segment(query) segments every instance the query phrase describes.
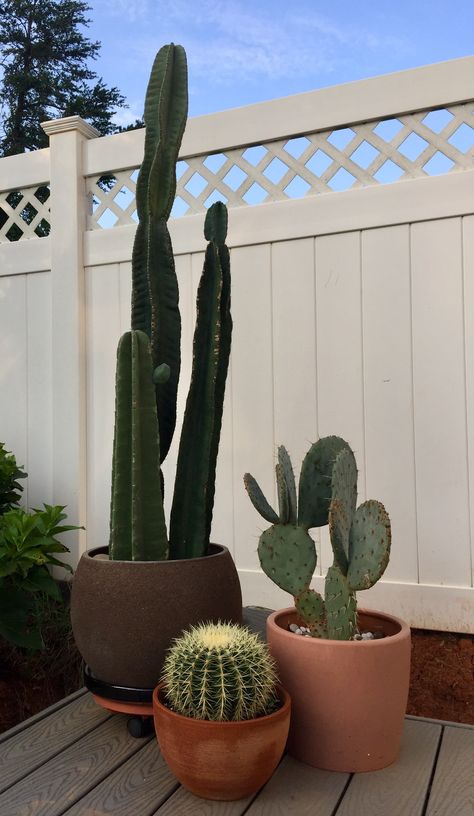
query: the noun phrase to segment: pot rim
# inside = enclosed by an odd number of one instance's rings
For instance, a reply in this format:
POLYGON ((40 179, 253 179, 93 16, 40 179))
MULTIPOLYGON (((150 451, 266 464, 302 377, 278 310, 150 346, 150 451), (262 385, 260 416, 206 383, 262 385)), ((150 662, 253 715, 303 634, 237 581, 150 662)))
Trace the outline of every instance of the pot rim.
MULTIPOLYGON (((399 626, 400 630, 394 634, 383 637, 385 638, 355 641, 338 640, 325 638, 306 638, 300 637, 300 641, 307 644, 309 648, 314 648, 314 644, 318 644, 317 648, 327 648, 335 644, 341 648, 379 648, 386 647, 388 642, 394 643, 405 639, 410 636, 410 628, 406 622, 401 619, 387 613, 376 610, 364 608, 358 608, 358 614, 365 614, 388 621, 399 626)), ((294 633, 284 628, 279 624, 278 619, 291 614, 297 615, 296 607, 288 607, 286 608, 277 610, 271 613, 267 619, 267 626, 274 631, 278 631, 282 637, 294 638, 294 633)))
POLYGON ((172 710, 160 700, 165 684, 164 682, 160 682, 153 691, 153 707, 159 711, 163 711, 171 719, 178 723, 185 721, 191 727, 201 728, 204 727, 209 730, 235 729, 239 727, 250 728, 259 724, 263 725, 272 720, 279 719, 284 719, 290 714, 291 708, 291 699, 289 693, 280 683, 276 683, 276 687, 279 697, 283 704, 275 711, 263 716, 246 720, 230 721, 213 721, 188 717, 172 710))
MULTIPOLYGON (((116 559, 112 560, 108 559, 99 559, 96 563, 105 564, 135 564, 139 565, 152 564, 177 564, 183 562, 195 562, 212 557, 222 556, 230 552, 226 546, 210 542, 209 547, 213 549, 207 554, 203 556, 198 556, 190 558, 174 559, 162 559, 149 561, 116 559)), ((81 558, 85 558, 88 560, 94 560, 96 555, 104 554, 108 554, 109 545, 94 547, 87 550, 82 554, 81 558)))

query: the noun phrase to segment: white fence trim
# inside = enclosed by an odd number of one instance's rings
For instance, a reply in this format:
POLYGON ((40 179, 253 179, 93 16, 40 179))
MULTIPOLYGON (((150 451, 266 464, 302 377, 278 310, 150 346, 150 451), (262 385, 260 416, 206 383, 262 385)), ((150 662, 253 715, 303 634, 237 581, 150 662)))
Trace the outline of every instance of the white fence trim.
MULTIPOLYGON (((180 153, 181 158, 224 150, 346 125, 462 102, 473 99, 474 56, 458 59, 295 95, 288 97, 192 118, 188 121, 180 153)), ((87 143, 85 147, 84 167, 86 176, 137 166, 142 162, 144 131, 133 131, 123 135, 120 140, 109 137, 87 143)))
MULTIPOLYGON (((371 589, 358 593, 358 602, 360 607, 377 609, 402 618, 411 626, 424 629, 473 633, 474 629, 473 610, 473 589, 469 587, 458 587, 387 581, 382 579, 371 589)), ((279 589, 262 571, 238 569, 244 604, 276 608, 288 607, 293 605, 291 596, 279 589)), ((317 591, 324 594, 324 577, 316 577, 310 585, 317 591)))
MULTIPOLYGON (((54 237, 50 242, 51 262, 52 332, 53 450, 53 495, 62 495, 70 517, 81 520, 86 519, 87 507, 86 459, 86 362, 85 311, 85 287, 83 249, 83 236, 86 225, 86 203, 83 164, 83 147, 85 140, 98 134, 96 130, 85 125, 78 116, 58 121, 56 130, 52 121, 43 126, 50 136, 51 221, 54 237)), ((85 531, 71 533, 71 559, 74 563, 86 547, 85 531)))

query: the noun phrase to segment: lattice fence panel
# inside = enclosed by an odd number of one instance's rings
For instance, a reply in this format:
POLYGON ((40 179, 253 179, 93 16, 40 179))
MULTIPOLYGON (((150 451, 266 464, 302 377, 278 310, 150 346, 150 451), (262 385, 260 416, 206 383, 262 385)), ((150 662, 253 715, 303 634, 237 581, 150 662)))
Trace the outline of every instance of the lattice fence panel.
MULTIPOLYGON (((232 207, 331 192, 473 168, 474 122, 474 104, 470 103, 345 127, 218 153, 188 158, 178 164, 177 194, 172 213, 173 217, 205 211, 217 198, 232 207)), ((100 229, 136 222, 135 185, 138 172, 135 167, 101 179, 88 178, 88 189, 90 200, 89 229, 100 229)))
POLYGON ((18 190, 12 190, 0 193, 0 242, 9 242, 33 238, 40 238, 49 235, 50 229, 50 212, 49 201, 50 191, 48 186, 35 187, 18 190))

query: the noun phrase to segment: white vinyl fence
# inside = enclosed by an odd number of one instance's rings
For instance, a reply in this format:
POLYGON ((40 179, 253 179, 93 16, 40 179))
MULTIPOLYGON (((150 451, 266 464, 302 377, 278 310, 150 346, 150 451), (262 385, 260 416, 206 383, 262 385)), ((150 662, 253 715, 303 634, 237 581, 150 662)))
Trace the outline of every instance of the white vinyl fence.
MULTIPOLYGON (((233 345, 219 457, 213 539, 230 547, 239 569, 245 602, 277 607, 291 602, 259 569, 256 541, 266 524, 251 507, 241 479, 247 470, 257 478, 270 500, 274 500, 274 461, 278 443, 288 446, 297 472, 306 449, 319 436, 338 433, 355 449, 359 470, 359 499, 379 498, 392 518, 392 559, 382 582, 360 598, 363 603, 396 613, 416 626, 474 633, 474 175, 473 160, 474 56, 462 59, 189 120, 183 143, 174 220, 170 222, 180 288, 183 363, 179 401, 181 417, 190 374, 195 292, 202 265, 204 210, 217 198, 228 202, 232 276, 233 345)), ((68 536, 73 564, 85 548, 107 544, 116 343, 130 324, 130 259, 136 220, 134 190, 143 148, 143 130, 101 138, 80 119, 74 118, 45 123, 51 148, 0 160, 0 339, 1 361, 0 438, 29 472, 25 501, 31 507, 46 501, 67 504, 70 521, 86 525, 86 532, 68 536), (37 191, 48 186, 49 199, 37 191)), ((314 586, 320 589, 332 557, 326 529, 315 533, 319 557, 314 586)), ((166 463, 167 507, 172 489, 176 442, 166 463)))

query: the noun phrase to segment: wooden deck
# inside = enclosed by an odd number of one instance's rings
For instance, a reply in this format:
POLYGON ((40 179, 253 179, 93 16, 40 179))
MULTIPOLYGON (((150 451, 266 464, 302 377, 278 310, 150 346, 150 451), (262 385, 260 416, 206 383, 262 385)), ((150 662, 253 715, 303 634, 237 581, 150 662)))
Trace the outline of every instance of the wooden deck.
MULTIPOLYGON (((97 706, 88 692, 81 690, 0 736, 0 816, 144 816, 239 816, 244 813, 253 816, 474 816, 474 727, 407 717, 400 760, 392 766, 376 773, 352 775, 319 771, 285 756, 272 778, 256 797, 231 803, 213 802, 197 799, 181 787, 169 771, 160 754, 155 738, 133 739, 127 731, 125 716, 110 714, 97 706)), ((263 631, 265 611, 246 610, 246 621, 255 629, 263 631)))

